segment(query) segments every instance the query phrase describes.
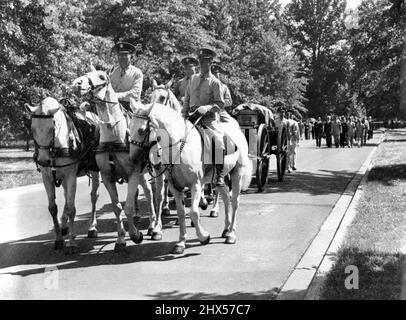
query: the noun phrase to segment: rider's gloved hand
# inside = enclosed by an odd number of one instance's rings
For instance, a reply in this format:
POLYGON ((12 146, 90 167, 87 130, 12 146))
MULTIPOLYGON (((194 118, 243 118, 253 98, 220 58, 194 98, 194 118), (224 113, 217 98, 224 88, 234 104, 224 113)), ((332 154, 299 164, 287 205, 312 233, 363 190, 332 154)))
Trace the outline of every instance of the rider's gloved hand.
POLYGON ((206 105, 198 107, 197 112, 202 115, 206 114, 209 110, 210 106, 206 105))

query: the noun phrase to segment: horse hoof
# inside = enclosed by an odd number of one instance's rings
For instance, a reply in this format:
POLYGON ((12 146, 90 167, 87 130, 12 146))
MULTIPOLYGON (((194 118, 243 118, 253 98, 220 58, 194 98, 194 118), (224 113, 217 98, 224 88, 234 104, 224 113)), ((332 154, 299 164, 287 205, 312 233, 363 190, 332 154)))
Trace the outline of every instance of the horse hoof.
POLYGON ((62 236, 66 236, 69 232, 69 227, 66 227, 61 229, 61 234, 62 236))
POLYGON ((212 204, 214 201, 214 197, 212 195, 208 195, 207 198, 207 202, 208 204, 212 204))
POLYGON ((162 209, 162 213, 161 214, 165 216, 169 216, 170 214, 170 209, 167 207, 166 207, 162 209))
POLYGON ((114 248, 114 252, 117 253, 121 253, 126 251, 126 243, 116 243, 114 248))
POLYGON ((152 236, 153 234, 153 229, 151 226, 149 229, 148 227, 147 236, 152 236))
POLYGON ((158 241, 162 240, 162 233, 158 232, 153 232, 151 238, 151 240, 158 241))
POLYGON ((227 235, 228 231, 226 228, 222 233, 221 237, 223 238, 227 238, 227 235))
POLYGON ((228 244, 235 244, 236 242, 236 237, 234 236, 227 236, 226 239, 225 243, 228 244))
POLYGON ((136 224, 140 223, 141 219, 141 216, 134 216, 133 219, 134 224, 136 224))
POLYGON ((192 220, 191 221, 191 227, 195 227, 195 226, 192 220))
POLYGON ((137 244, 143 243, 142 242, 143 240, 143 236, 142 232, 138 232, 138 234, 132 235, 130 237, 133 242, 137 244))
POLYGON ((218 212, 214 210, 213 209, 210 213, 210 217, 211 217, 215 218, 218 217, 218 212))
POLYGON ((66 246, 64 251, 65 255, 72 255, 78 253, 78 247, 76 246, 66 246))
POLYGON ((206 210, 208 206, 208 204, 206 200, 201 200, 199 204, 199 206, 202 210, 206 210))
POLYGON ((210 241, 211 237, 210 239, 210 233, 204 241, 201 241, 201 245, 207 245, 210 241))
POLYGON ((172 252, 172 254, 183 254, 185 249, 185 247, 184 246, 176 245, 172 252))
POLYGON ((96 238, 98 237, 97 230, 88 230, 88 238, 96 238))
POLYGON ((65 245, 64 244, 64 240, 56 240, 54 245, 54 249, 57 250, 61 250, 63 249, 65 245))

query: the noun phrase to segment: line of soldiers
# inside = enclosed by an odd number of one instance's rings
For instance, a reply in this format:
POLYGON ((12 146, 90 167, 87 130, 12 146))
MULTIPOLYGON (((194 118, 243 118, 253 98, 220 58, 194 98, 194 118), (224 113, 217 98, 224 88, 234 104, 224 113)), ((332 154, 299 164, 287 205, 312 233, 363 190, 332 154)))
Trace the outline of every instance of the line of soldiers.
MULTIPOLYGON (((216 166, 216 186, 224 187, 224 179, 223 168, 224 164, 225 148, 223 140, 224 133, 220 125, 220 121, 227 121, 230 117, 227 112, 232 105, 232 101, 230 92, 227 86, 221 82, 221 74, 226 73, 219 63, 215 63, 216 53, 212 50, 208 48, 201 48, 198 53, 197 59, 192 56, 185 57, 181 61, 185 71, 185 77, 180 80, 175 84, 174 93, 183 106, 182 113, 185 118, 195 111, 202 115, 200 122, 206 129, 211 130, 214 142, 214 153, 216 156, 215 162, 216 166), (200 73, 196 72, 199 65, 200 73)), ((117 54, 118 66, 112 68, 109 72, 112 87, 117 94, 118 92, 118 98, 123 107, 130 111, 130 99, 133 99, 140 104, 143 81, 143 74, 141 70, 131 64, 131 59, 136 51, 136 47, 127 42, 119 42, 111 49, 117 54)))
POLYGON ((347 117, 341 116, 341 118, 337 116, 327 116, 325 122, 322 121, 320 116, 314 124, 315 137, 317 146, 321 148, 321 140, 324 136, 328 148, 332 148, 334 142, 335 148, 344 147, 353 147, 355 143, 360 147, 366 145, 366 141, 373 138, 374 123, 371 116, 363 118, 351 116, 347 117))

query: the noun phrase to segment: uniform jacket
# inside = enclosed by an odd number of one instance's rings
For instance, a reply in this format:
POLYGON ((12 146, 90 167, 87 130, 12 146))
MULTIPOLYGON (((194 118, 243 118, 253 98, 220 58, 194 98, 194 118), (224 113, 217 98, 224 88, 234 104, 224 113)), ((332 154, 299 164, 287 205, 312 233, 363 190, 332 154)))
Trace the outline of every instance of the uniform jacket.
POLYGON ((323 133, 323 124, 320 120, 320 122, 316 122, 314 125, 314 130, 316 135, 322 135, 323 133))
POLYGON ((288 138, 290 143, 293 144, 297 144, 300 142, 300 138, 299 123, 296 121, 292 119, 288 119, 288 138))
POLYGON ((224 101, 221 82, 210 72, 206 75, 200 74, 196 74, 191 77, 190 82, 187 88, 185 95, 184 103, 182 112, 186 114, 190 111, 194 111, 197 107, 205 105, 211 105, 216 104, 220 109, 224 109, 224 101))
POLYGON ((333 121, 331 127, 331 133, 333 136, 338 135, 341 133, 341 122, 339 121, 333 121))
POLYGON ((187 87, 190 81, 190 78, 184 77, 177 82, 174 89, 174 93, 178 100, 180 100, 185 96, 187 87))
POLYGON ((129 65, 126 70, 122 70, 120 67, 116 67, 113 71, 110 76, 112 86, 114 90, 118 95, 118 99, 123 101, 130 102, 130 98, 134 98, 136 102, 140 102, 141 95, 143 82, 143 74, 141 70, 133 65, 129 65))
POLYGON ((327 135, 331 135, 332 133, 332 122, 326 122, 324 125, 324 133, 327 135))

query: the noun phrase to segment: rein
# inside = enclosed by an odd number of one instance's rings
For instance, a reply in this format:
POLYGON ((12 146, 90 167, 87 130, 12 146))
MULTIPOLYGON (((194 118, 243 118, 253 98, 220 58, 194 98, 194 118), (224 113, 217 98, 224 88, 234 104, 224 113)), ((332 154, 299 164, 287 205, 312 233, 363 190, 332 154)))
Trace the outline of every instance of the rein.
MULTIPOLYGON (((141 169, 142 171, 146 164, 150 175, 154 178, 161 176, 164 172, 170 168, 172 168, 173 164, 165 164, 165 169, 155 176, 154 177, 152 168, 156 166, 158 169, 161 165, 161 163, 154 166, 149 158, 150 151, 153 146, 158 143, 158 140, 155 140, 150 143, 148 143, 151 131, 151 118, 147 115, 136 115, 136 114, 132 116, 140 119, 147 120, 147 130, 146 128, 147 133, 144 138, 142 142, 137 141, 129 137, 129 142, 134 145, 142 148, 145 155, 144 163, 141 169)), ((187 130, 186 121, 189 119, 185 119, 185 132, 184 136, 180 140, 173 144, 169 144, 168 146, 164 147, 160 147, 159 150, 168 149, 180 144, 180 147, 178 156, 180 157, 185 145, 188 136, 200 121, 204 115, 201 115, 194 123, 190 130, 187 130)), ((170 174, 172 175, 172 170, 170 170, 170 174)))
MULTIPOLYGON (((50 167, 52 172, 54 183, 56 187, 60 187, 62 180, 60 179, 56 179, 56 168, 62 168, 67 167, 79 163, 86 156, 93 146, 91 146, 86 150, 83 153, 77 160, 63 165, 56 165, 56 158, 63 158, 57 156, 58 151, 62 151, 70 148, 55 148, 55 124, 52 131, 52 138, 49 145, 42 145, 38 144, 36 140, 34 139, 35 148, 42 150, 48 150, 50 154, 51 160, 51 164, 43 164, 39 163, 35 152, 34 155, 34 160, 38 171, 41 172, 39 166, 46 167, 50 167)), ((46 119, 54 119, 54 115, 32 115, 31 118, 46 119)))

